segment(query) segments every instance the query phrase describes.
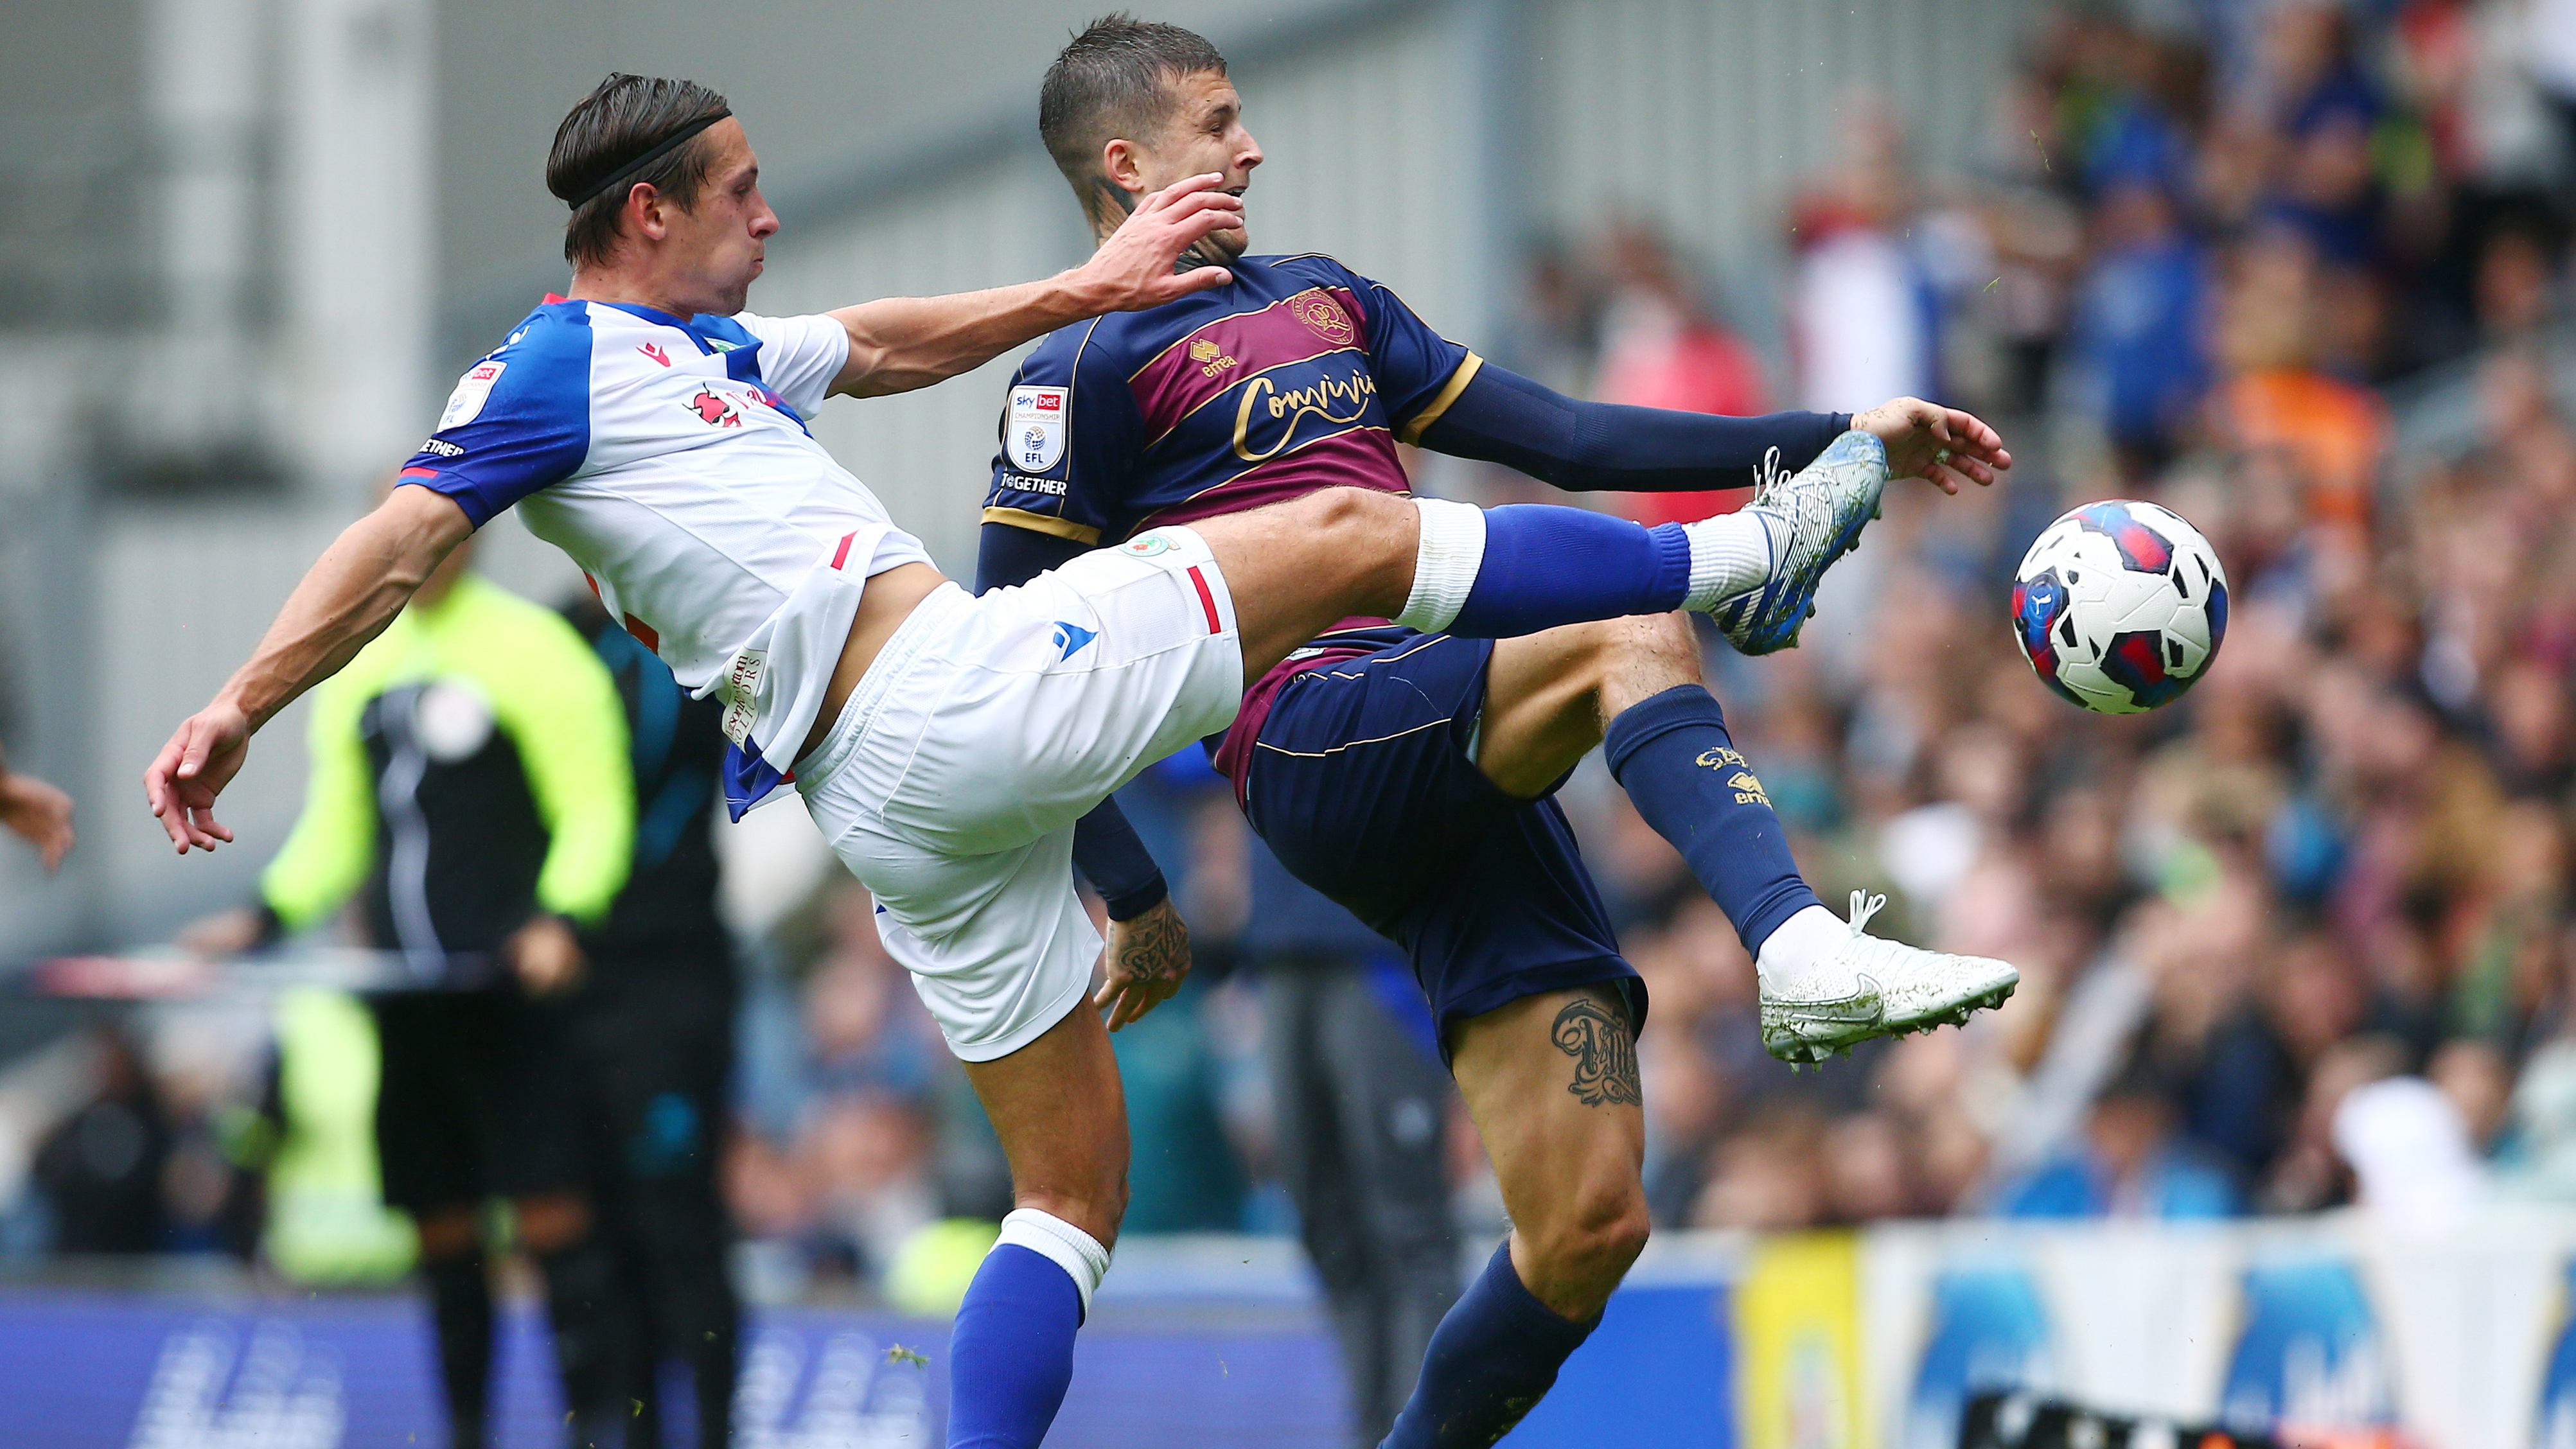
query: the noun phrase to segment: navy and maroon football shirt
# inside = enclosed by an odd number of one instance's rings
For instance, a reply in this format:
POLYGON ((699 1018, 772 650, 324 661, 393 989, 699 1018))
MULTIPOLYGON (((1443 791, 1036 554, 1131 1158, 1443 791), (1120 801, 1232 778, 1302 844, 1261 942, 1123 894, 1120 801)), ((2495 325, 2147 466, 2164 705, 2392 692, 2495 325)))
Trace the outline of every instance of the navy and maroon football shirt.
POLYGON ((1117 313, 1063 328, 1045 339, 1020 368, 1009 390, 984 518, 1088 544, 1114 544, 1148 528, 1232 513, 1340 484, 1396 493, 1409 491, 1394 444, 1415 441, 1461 391, 1481 364, 1473 352, 1436 334, 1388 289, 1319 254, 1242 258, 1230 265, 1234 282, 1147 311, 1117 313))

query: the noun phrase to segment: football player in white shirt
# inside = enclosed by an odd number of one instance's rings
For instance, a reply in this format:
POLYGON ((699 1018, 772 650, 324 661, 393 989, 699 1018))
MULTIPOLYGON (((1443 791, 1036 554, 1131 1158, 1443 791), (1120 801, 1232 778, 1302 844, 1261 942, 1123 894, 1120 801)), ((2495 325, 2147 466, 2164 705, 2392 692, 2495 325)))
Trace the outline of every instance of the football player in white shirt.
POLYGON ((777 221, 761 195, 756 157, 721 97, 688 82, 614 75, 566 116, 548 163, 548 188, 569 204, 570 296, 544 304, 466 377, 387 501, 343 532, 298 585, 249 661, 168 742, 145 773, 147 800, 181 855, 233 839, 211 812, 258 729, 376 636, 449 550, 500 509, 523 502, 530 526, 576 559, 608 605, 697 692, 725 699, 736 808, 791 779, 843 861, 876 896, 878 926, 966 1067, 1011 1162, 1017 1207, 972 1285, 951 1339, 951 1446, 1035 1445, 1069 1381, 1074 1331, 1103 1272, 1125 1202, 1128 1142, 1110 1029, 1168 999, 1190 967, 1186 933, 1167 906, 1111 928, 1105 985, 1090 991, 1101 944, 1072 886, 1073 822, 1155 759, 1231 724, 1244 686, 1338 619, 1364 615, 1464 637, 1504 637, 1589 620, 1716 606, 1782 567, 1727 519, 1649 529, 1602 514, 1532 504, 1494 511, 1348 488, 1143 536, 980 598, 945 580, 871 493, 813 441, 802 421, 828 394, 881 395, 931 385, 1078 318, 1148 307, 1231 280, 1223 266, 1182 264, 1184 251, 1240 223, 1240 202, 1203 175, 1150 195, 1084 265, 1044 281, 957 296, 873 301, 816 317, 768 320, 742 311, 777 221))

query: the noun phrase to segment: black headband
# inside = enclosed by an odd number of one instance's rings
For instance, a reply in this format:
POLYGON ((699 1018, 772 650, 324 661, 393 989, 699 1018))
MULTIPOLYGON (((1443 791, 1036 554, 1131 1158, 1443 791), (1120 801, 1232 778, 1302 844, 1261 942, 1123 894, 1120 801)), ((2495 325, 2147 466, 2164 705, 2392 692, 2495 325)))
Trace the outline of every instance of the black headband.
POLYGON ((714 124, 731 116, 730 108, 721 108, 712 114, 690 121, 632 160, 614 169, 567 202, 571 209, 577 210, 620 181, 629 178, 672 152, 714 124))

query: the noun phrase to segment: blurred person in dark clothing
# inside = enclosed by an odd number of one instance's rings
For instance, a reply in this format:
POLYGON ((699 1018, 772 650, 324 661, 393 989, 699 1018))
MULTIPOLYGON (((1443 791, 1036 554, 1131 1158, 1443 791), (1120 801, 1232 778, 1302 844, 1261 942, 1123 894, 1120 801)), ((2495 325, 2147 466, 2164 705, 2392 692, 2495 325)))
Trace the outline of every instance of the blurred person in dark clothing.
POLYGON ((57 1126, 36 1150, 32 1174, 54 1216, 53 1247, 57 1252, 83 1254, 140 1254, 160 1250, 165 1226, 162 1179, 172 1137, 160 1098, 131 1038, 118 1026, 95 1029, 97 1091, 90 1101, 57 1126))
POLYGON ((1452 1218, 1446 1169, 1450 1093, 1428 1007, 1388 942, 1291 873, 1247 831, 1253 902, 1240 944, 1247 966, 1262 975, 1266 1045, 1277 1117, 1281 1177, 1298 1211, 1301 1237, 1325 1290, 1336 1338, 1348 1371, 1354 1441, 1366 1447, 1385 1437, 1412 1391, 1431 1335, 1460 1293, 1459 1240, 1452 1218))
POLYGON ((719 699, 692 699, 665 665, 585 594, 563 611, 607 667, 626 711, 633 768, 636 826, 630 872, 605 921, 582 937, 591 970, 572 1005, 572 1031, 593 1137, 594 1195, 637 1316, 633 1378, 626 1391, 638 1406, 628 1443, 643 1449, 664 1443, 658 1380, 666 1362, 686 1364, 694 1395, 697 1444, 728 1444, 741 1312, 726 1267, 732 1233, 719 1182, 739 987, 733 951, 717 905, 719 874, 710 819, 726 747, 719 699))
POLYGON ((41 779, 8 769, 4 755, 0 755, 0 825, 21 836, 37 849, 48 872, 55 871, 74 843, 73 802, 65 792, 41 779))
POLYGON ((394 621, 313 695, 310 778, 298 824, 263 874, 256 906, 198 923, 181 941, 209 955, 240 952, 325 922, 354 902, 363 942, 400 959, 417 988, 370 994, 381 1070, 373 1121, 383 1201, 413 1216, 435 1326, 453 1444, 468 1449, 483 1445, 495 1337, 483 1207, 494 1196, 513 1203, 517 1241, 541 1266, 573 1444, 623 1443, 632 1315, 619 1310, 620 1265, 596 1224, 582 1167, 581 1077, 572 1062, 568 995, 587 969, 577 932, 602 923, 626 878, 635 821, 625 722, 606 668, 563 619, 472 574, 470 542, 448 555, 394 621))

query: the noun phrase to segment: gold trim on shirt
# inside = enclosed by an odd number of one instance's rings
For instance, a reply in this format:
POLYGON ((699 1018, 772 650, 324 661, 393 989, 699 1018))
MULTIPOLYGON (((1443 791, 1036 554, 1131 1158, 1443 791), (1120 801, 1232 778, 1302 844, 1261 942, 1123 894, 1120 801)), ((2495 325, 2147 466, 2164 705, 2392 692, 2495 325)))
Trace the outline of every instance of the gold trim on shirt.
POLYGON ((1439 393, 1421 410, 1401 426, 1397 433, 1398 440, 1409 445, 1419 445, 1422 434, 1441 417, 1463 391, 1482 365, 1482 358, 1470 350, 1439 393))
POLYGON ((986 523, 1000 523, 1096 546, 1101 541, 1101 531, 1097 528, 1021 509, 998 506, 988 506, 982 510, 982 521, 986 523))

